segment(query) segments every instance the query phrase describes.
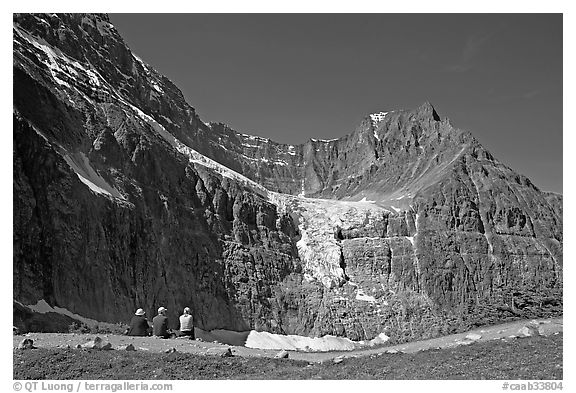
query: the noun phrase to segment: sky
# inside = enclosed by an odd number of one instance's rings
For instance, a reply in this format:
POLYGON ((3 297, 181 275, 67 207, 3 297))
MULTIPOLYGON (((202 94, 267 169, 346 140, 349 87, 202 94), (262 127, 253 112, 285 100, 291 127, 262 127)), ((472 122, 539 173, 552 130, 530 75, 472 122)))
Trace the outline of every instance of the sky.
POLYGON ((300 144, 309 138, 332 139, 351 133, 365 115, 373 112, 415 108, 427 101, 431 102, 441 117, 448 117, 456 127, 468 130, 500 161, 528 177, 542 190, 562 193, 563 14, 372 14, 110 14, 110 19, 134 53, 174 82, 204 121, 224 122, 237 131, 269 138, 281 143, 300 144))

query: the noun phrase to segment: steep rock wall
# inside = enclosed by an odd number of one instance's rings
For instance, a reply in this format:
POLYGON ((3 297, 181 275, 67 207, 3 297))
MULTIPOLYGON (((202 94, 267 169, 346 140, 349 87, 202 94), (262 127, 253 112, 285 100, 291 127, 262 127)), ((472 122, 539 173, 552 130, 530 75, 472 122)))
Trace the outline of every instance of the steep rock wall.
POLYGON ((14 246, 14 298, 30 305, 41 299, 90 318, 124 322, 136 307, 144 307, 151 314, 160 304, 169 308, 172 322, 183 305, 192 306, 200 328, 260 329, 278 333, 313 335, 333 334, 368 340, 385 331, 395 341, 428 337, 476 324, 562 313, 562 196, 539 191, 525 178, 498 162, 469 133, 456 129, 427 103, 414 110, 384 112, 367 116, 350 135, 331 141, 313 140, 292 146, 237 132, 220 123, 204 124, 172 83, 130 52, 105 15, 14 15, 14 128, 13 132, 14 246), (302 198, 296 194, 339 200, 302 198))

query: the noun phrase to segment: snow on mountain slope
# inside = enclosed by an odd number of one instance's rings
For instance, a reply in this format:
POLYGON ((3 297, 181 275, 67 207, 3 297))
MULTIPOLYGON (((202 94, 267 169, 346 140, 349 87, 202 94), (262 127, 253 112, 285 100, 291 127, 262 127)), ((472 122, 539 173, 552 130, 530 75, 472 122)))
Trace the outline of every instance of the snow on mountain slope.
POLYGON ((143 120, 147 123, 167 142, 178 151, 189 158, 190 162, 204 166, 213 170, 222 176, 234 180, 243 185, 250 188, 259 194, 267 197, 268 191, 264 187, 233 170, 201 154, 192 148, 186 145, 176 138, 154 119, 133 105, 129 104, 143 120))
POLYGON ((63 154, 62 156, 69 165, 75 172, 80 180, 90 188, 94 192, 98 194, 102 194, 125 200, 118 190, 106 182, 92 167, 88 159, 84 153, 81 152, 76 154, 63 154))
POLYGON ((377 133, 376 129, 378 126, 384 119, 388 113, 389 112, 377 112, 379 113, 374 113, 369 115, 369 116, 371 120, 372 127, 374 128, 374 135, 375 139, 380 140, 380 138, 377 133))

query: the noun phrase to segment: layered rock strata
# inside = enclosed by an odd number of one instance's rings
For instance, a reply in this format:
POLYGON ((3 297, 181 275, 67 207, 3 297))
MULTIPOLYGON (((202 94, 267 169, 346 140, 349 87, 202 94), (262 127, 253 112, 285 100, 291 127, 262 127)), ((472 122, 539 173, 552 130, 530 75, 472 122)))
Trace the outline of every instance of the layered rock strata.
POLYGON ((161 305, 168 308, 173 322, 183 305, 192 306, 195 319, 202 329, 266 330, 274 333, 346 336, 355 340, 371 339, 384 332, 395 342, 458 330, 473 324, 562 313, 562 196, 543 192, 492 156, 470 133, 457 129, 428 103, 414 110, 387 111, 368 115, 350 135, 330 141, 310 140, 300 145, 286 145, 235 131, 221 123, 204 123, 176 86, 132 53, 105 15, 20 14, 14 16, 13 174, 14 206, 14 298, 27 305, 41 300, 96 320, 122 322, 140 306, 150 313, 161 305))

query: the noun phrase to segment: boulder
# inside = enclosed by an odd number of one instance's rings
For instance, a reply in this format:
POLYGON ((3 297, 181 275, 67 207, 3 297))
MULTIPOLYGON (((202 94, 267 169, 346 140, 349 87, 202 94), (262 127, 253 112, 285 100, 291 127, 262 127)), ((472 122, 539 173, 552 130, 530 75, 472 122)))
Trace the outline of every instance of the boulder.
POLYGON ((18 349, 25 350, 29 349, 33 349, 37 348, 33 345, 33 340, 29 338, 25 338, 19 343, 18 348, 18 349))
POLYGON ((277 353, 274 357, 274 358, 278 359, 287 358, 289 357, 289 353, 285 350, 281 350, 281 351, 277 353))
POLYGON ((112 344, 109 342, 108 342, 104 344, 100 347, 100 350, 112 350, 113 348, 112 344))
POLYGON ((384 333, 380 333, 377 337, 371 340, 370 339, 369 345, 371 346, 383 344, 389 341, 391 339, 384 333))
POLYGON ((136 351, 136 350, 133 344, 127 344, 129 345, 124 345, 117 347, 117 350, 126 351, 136 351))
POLYGON ((173 348, 168 349, 164 352, 167 353, 173 353, 177 352, 176 348, 173 347, 173 348))
POLYGON ((333 359, 333 363, 336 364, 342 363, 344 360, 344 356, 338 356, 333 359))
POLYGON ((466 334, 466 339, 474 341, 481 339, 483 337, 480 334, 470 333, 467 336, 466 334))
POLYGON ((221 347, 212 347, 214 348, 210 348, 206 351, 206 355, 209 355, 223 357, 230 357, 234 356, 230 347, 223 348, 221 347))
POLYGON ((106 350, 111 350, 113 345, 109 342, 105 342, 98 336, 84 344, 80 345, 79 347, 83 349, 87 349, 106 350))
POLYGON ((537 336, 541 335, 537 327, 531 324, 528 324, 519 329, 518 334, 525 337, 537 336))

